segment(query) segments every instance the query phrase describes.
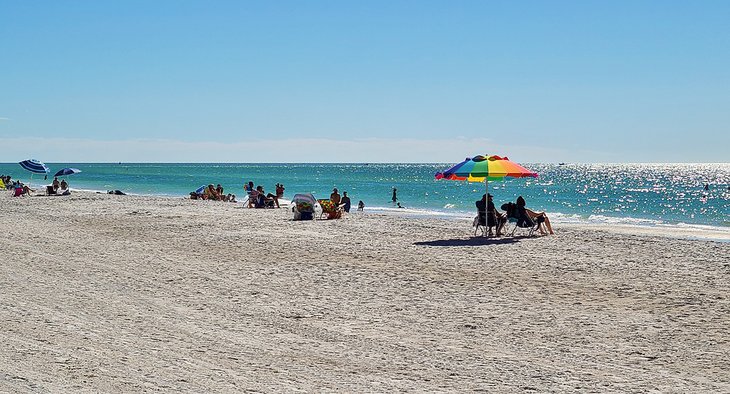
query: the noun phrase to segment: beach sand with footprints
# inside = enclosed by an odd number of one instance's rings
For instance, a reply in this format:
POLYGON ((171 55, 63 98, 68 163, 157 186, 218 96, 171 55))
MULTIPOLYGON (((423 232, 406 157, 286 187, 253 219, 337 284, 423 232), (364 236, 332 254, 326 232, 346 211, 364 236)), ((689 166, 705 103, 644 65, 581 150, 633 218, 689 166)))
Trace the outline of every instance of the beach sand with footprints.
POLYGON ((284 392, 307 391, 371 392, 415 391, 426 392, 528 392, 593 391, 730 392, 730 242, 682 239, 668 234, 603 227, 556 226, 556 236, 528 238, 475 239, 469 221, 353 213, 340 220, 294 222, 288 209, 254 210, 231 204, 156 197, 122 196, 74 192, 71 196, 11 198, 7 192, 0 195, 2 263, 0 267, 0 392, 125 392, 148 391, 227 392, 284 392))

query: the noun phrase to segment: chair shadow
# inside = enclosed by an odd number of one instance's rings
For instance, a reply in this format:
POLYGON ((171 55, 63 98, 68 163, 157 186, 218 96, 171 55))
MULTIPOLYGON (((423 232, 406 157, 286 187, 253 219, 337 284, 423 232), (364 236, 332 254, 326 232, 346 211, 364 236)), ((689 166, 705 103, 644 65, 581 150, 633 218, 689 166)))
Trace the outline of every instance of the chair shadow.
POLYGON ((478 246, 487 245, 510 244, 518 242, 520 240, 513 237, 509 238, 496 238, 474 237, 464 239, 463 238, 455 239, 427 241, 415 242, 414 245, 423 246, 478 246))

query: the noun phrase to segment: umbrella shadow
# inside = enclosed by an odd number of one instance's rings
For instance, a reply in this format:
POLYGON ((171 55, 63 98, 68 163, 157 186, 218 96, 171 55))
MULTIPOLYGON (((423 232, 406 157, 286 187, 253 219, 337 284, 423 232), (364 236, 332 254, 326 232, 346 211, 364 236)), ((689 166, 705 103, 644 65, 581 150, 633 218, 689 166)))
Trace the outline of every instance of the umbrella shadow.
POLYGON ((423 246, 437 246, 441 247, 448 246, 480 246, 487 245, 510 244, 519 242, 519 239, 513 238, 494 238, 476 237, 466 238, 467 239, 462 238, 442 240, 424 241, 414 243, 414 245, 423 246))

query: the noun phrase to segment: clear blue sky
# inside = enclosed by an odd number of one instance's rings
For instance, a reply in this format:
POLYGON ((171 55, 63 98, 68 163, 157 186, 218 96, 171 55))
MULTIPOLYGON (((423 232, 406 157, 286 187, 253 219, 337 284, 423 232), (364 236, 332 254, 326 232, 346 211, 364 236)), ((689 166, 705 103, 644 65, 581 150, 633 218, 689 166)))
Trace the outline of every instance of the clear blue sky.
POLYGON ((728 162, 730 139, 730 1, 349 1, 0 1, 0 140, 3 162, 35 157, 48 161, 320 161, 434 161, 457 162, 467 156, 482 153, 506 155, 523 162, 728 162))

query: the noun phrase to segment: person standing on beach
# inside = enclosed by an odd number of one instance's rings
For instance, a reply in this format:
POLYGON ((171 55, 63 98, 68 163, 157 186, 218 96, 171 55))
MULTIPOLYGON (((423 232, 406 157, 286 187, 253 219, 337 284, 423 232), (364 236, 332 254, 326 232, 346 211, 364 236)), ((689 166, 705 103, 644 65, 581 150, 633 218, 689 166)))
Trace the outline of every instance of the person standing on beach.
POLYGON ((347 194, 346 190, 344 193, 343 191, 343 196, 341 200, 341 204, 343 204, 343 208, 345 212, 349 213, 350 211, 351 205, 351 201, 347 194))
POLYGON ((330 201, 337 207, 339 206, 341 201, 341 197, 338 192, 338 188, 334 188, 332 193, 330 196, 330 201))
POLYGON ((397 202, 397 189, 394 187, 393 186, 392 193, 392 202, 395 203, 397 202))

